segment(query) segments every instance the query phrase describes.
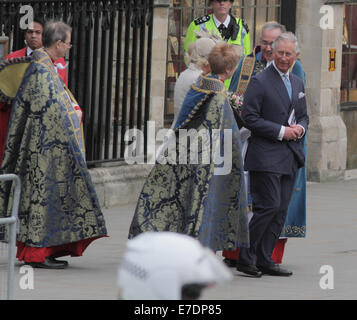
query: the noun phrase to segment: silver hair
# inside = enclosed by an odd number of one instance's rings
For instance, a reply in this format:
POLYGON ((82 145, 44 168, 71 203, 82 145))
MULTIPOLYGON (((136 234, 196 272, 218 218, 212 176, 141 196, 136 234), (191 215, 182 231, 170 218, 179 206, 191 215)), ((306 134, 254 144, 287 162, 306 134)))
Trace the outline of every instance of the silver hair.
POLYGON ((44 47, 48 47, 47 48, 51 46, 59 40, 63 41, 64 42, 67 40, 68 32, 70 33, 73 30, 70 26, 65 23, 61 21, 50 21, 45 24, 43 33, 42 38, 44 47))
POLYGON ((213 40, 208 38, 200 38, 194 42, 190 43, 188 51, 188 62, 191 63, 195 64, 200 69, 205 66, 209 65, 208 60, 208 56, 211 50, 216 44, 217 43, 213 40))
POLYGON ((274 41, 272 47, 275 52, 279 41, 288 41, 294 43, 295 53, 296 54, 300 53, 300 49, 297 38, 296 37, 292 32, 285 32, 278 36, 274 41))
POLYGON ((270 22, 265 23, 262 28, 261 33, 262 33, 266 30, 271 30, 280 29, 282 33, 286 33, 286 27, 283 25, 274 21, 270 21, 270 22))

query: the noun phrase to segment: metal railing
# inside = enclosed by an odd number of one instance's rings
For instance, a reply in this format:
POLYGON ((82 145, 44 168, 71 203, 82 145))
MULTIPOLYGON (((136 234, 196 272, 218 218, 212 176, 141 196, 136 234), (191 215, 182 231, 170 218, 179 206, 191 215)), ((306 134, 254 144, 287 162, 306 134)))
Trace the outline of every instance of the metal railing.
POLYGON ((21 184, 20 179, 17 175, 13 174, 6 174, 4 175, 0 175, 0 181, 13 181, 14 185, 13 198, 11 213, 11 217, 0 218, 0 225, 10 225, 10 230, 8 236, 8 267, 7 292, 7 299, 13 299, 13 287, 14 271, 14 267, 16 255, 16 240, 17 222, 18 212, 21 190, 21 184))
MULTIPOLYGON (((88 165, 93 166, 106 162, 123 160, 126 145, 124 139, 125 132, 129 129, 144 129, 149 118, 150 106, 151 63, 153 26, 153 13, 154 7, 153 0, 98 0, 94 1, 86 0, 9 0, 0 2, 0 32, 9 37, 9 50, 13 51, 24 47, 24 32, 20 29, 19 24, 21 18, 20 7, 24 5, 30 5, 33 9, 34 14, 45 21, 51 19, 61 19, 72 27, 72 48, 67 59, 69 63, 68 70, 69 87, 79 103, 84 113, 84 130, 86 146, 86 157, 88 165)), ((143 130, 146 143, 146 130, 143 130)))
POLYGON ((342 52, 342 64, 341 87, 341 110, 356 110, 357 106, 357 20, 357 3, 345 3, 344 21, 344 25, 343 29, 344 33, 344 38, 342 52))

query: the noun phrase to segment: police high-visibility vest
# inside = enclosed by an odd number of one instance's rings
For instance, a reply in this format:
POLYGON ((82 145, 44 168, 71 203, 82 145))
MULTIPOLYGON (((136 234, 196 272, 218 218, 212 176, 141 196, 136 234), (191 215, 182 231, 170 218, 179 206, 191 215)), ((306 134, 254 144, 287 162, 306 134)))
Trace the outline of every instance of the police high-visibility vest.
MULTIPOLYGON (((191 22, 187 31, 185 39, 184 47, 186 54, 188 51, 188 47, 190 43, 198 40, 194 31, 199 31, 204 27, 210 32, 214 31, 218 36, 222 38, 220 33, 214 21, 212 14, 211 14, 200 17, 191 22)), ((251 52, 250 36, 248 27, 243 19, 238 18, 230 16, 235 19, 238 27, 236 32, 233 32, 233 37, 228 39, 227 43, 240 46, 243 46, 243 51, 244 55, 249 55, 251 52)), ((227 79, 225 82, 225 86, 228 90, 231 79, 227 79)))

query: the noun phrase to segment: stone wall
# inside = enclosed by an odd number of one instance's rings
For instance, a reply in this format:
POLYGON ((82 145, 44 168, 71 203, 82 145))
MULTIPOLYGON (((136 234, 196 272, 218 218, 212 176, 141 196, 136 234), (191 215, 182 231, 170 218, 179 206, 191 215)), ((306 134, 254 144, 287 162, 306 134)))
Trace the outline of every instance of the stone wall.
POLYGON ((100 204, 103 208, 108 208, 120 205, 124 205, 136 202, 141 191, 145 180, 149 173, 153 165, 141 164, 143 165, 128 165, 123 163, 123 164, 113 167, 106 167, 91 169, 90 170, 91 177, 97 193, 100 204))
POLYGON ((333 29, 322 29, 320 23, 323 16, 320 12, 321 7, 325 4, 325 0, 297 0, 297 24, 296 33, 301 46, 301 60, 306 72, 306 91, 310 121, 308 136, 308 154, 307 163, 308 181, 323 181, 344 179, 346 165, 347 139, 345 125, 340 115, 340 96, 342 49, 343 4, 330 5, 333 9, 333 29), (329 71, 329 49, 336 49, 337 55, 336 71, 329 71))
POLYGON ((340 113, 343 119, 347 129, 347 158, 346 169, 351 170, 357 169, 357 109, 354 109, 351 108, 344 110, 340 113))

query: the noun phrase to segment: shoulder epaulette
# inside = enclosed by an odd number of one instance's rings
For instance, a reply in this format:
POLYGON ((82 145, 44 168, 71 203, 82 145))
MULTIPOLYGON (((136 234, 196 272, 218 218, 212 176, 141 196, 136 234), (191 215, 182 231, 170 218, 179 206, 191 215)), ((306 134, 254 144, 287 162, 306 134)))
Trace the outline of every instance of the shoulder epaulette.
POLYGON ((210 15, 205 15, 203 16, 198 18, 194 20, 194 23, 197 25, 199 25, 206 22, 210 20, 210 15))
POLYGON ((248 25, 244 19, 242 19, 242 23, 244 28, 245 28, 246 32, 249 33, 249 29, 248 25))

